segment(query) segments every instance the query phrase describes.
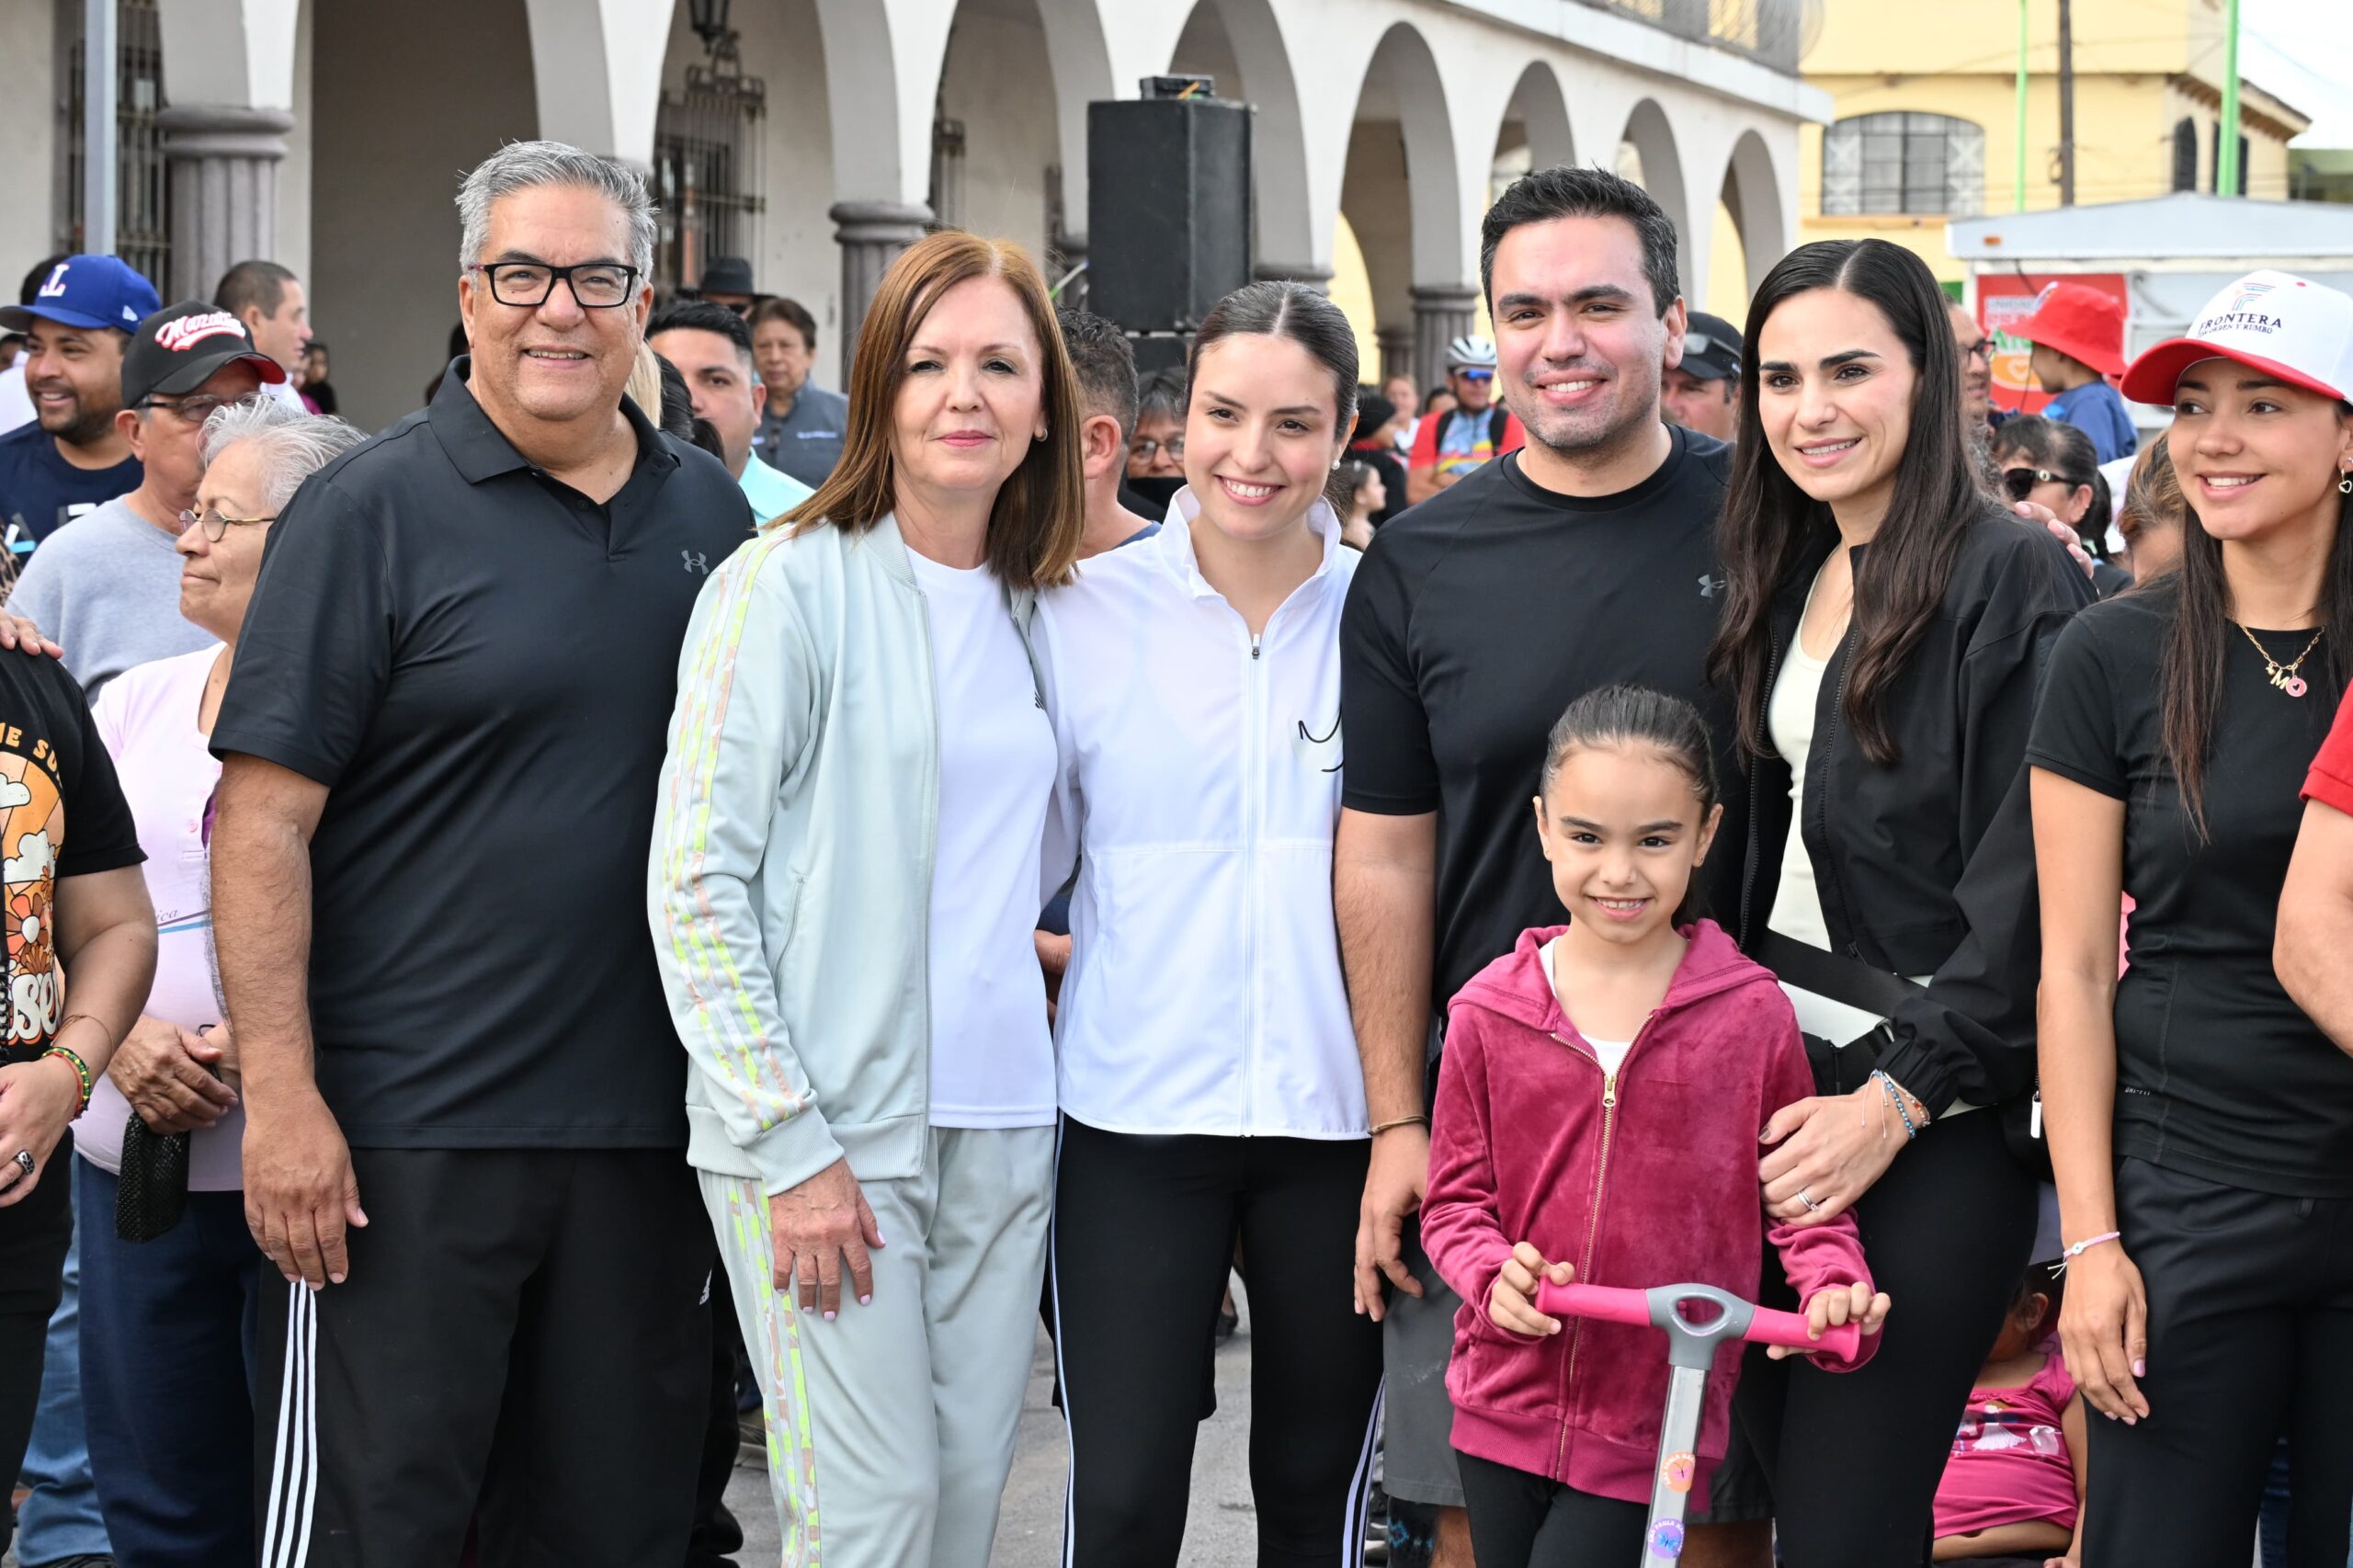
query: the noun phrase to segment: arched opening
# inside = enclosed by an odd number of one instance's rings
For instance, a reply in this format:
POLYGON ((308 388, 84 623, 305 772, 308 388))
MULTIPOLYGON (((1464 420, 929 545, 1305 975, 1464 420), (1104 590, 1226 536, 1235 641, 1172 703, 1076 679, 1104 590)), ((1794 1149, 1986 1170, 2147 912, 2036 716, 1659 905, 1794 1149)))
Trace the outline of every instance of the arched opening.
POLYGON ((1480 312, 1477 288, 1466 259, 1472 241, 1466 234, 1452 122, 1436 62, 1424 38, 1410 24, 1398 23, 1383 35, 1368 65, 1356 105, 1343 177, 1341 209, 1361 249, 1375 311, 1374 333, 1385 370, 1403 368, 1407 352, 1417 384, 1426 387, 1442 377, 1445 343, 1475 328, 1480 312))
POLYGON ((1655 100, 1645 98, 1635 106, 1629 117, 1617 154, 1618 172, 1643 187, 1665 210, 1677 231, 1679 284, 1687 297, 1694 294, 1693 256, 1694 234, 1690 204, 1687 199, 1681 162, 1674 133, 1665 113, 1655 100))
POLYGON ((1263 275, 1294 277, 1313 275, 1318 252, 1313 225, 1298 91, 1285 40, 1268 0, 1198 0, 1188 16, 1169 62, 1172 73, 1213 76, 1219 97, 1251 103, 1257 119, 1252 152, 1257 270, 1263 275))
POLYGON ((1745 131, 1735 144, 1722 180, 1716 242, 1712 248, 1709 297, 1713 312, 1736 323, 1744 318, 1747 302, 1770 269, 1790 248, 1779 180, 1766 142, 1756 131, 1745 131))
POLYGON ((668 41, 655 126, 652 179, 663 212, 657 268, 663 285, 693 288, 710 255, 738 255, 750 262, 757 291, 790 297, 810 311, 819 328, 816 381, 828 385, 840 322, 840 265, 826 211, 834 199, 833 139, 824 33, 814 0, 768 0, 761 6, 733 8, 735 38, 715 56, 692 28, 688 6, 676 7, 668 41))
POLYGON ((540 131, 533 74, 517 65, 533 58, 525 0, 414 0, 401 6, 317 5, 312 37, 311 150, 314 166, 334 176, 313 182, 309 294, 334 305, 335 382, 343 415, 363 428, 380 428, 418 406, 425 386, 443 369, 447 333, 458 321, 460 226, 454 205, 458 176, 507 141, 533 138, 540 131), (417 114, 414 89, 420 81, 435 85, 434 112, 417 114))
POLYGON ((1497 134, 1488 194, 1490 200, 1513 180, 1532 170, 1574 163, 1574 151, 1568 116, 1558 76, 1547 62, 1532 62, 1522 74, 1506 106, 1497 134))
POLYGON ((1051 73, 1074 51, 1072 43, 1055 44, 1053 35, 1070 23, 1068 5, 1053 5, 1055 26, 1050 28, 1038 0, 961 0, 952 22, 938 89, 930 147, 929 204, 937 222, 1016 242, 1028 249, 1052 278, 1065 270, 1064 258, 1084 250, 1084 180, 1066 181, 1059 81, 1049 91, 1010 90, 1015 84, 1033 83, 1041 60, 1051 73))

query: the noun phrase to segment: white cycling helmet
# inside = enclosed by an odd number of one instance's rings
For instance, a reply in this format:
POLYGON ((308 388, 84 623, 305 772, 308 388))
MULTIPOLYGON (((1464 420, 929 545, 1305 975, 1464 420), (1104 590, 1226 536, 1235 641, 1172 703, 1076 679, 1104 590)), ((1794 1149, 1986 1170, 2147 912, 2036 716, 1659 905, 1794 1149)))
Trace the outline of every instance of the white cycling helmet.
POLYGON ((1466 335, 1453 338, 1447 347, 1447 361, 1449 370, 1466 368, 1495 368, 1497 362, 1495 347, 1490 340, 1481 336, 1466 335))

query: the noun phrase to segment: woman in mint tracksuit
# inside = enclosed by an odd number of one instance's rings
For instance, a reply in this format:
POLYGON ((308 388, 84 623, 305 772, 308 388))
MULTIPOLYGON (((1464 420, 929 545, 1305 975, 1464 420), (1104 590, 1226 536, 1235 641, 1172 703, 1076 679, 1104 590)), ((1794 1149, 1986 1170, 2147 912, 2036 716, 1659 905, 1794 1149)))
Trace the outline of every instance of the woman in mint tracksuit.
POLYGON ((701 594, 686 642, 650 869, 649 913, 676 1025, 687 1051, 690 1147, 766 1404, 769 1471, 789 1564, 837 1568, 984 1568, 1031 1357, 1052 1187, 1055 1076, 1031 932, 1041 897, 1042 835, 1058 764, 1044 676, 1029 647, 1035 590, 1068 579, 1083 519, 1075 385, 1036 267, 1014 246, 942 232, 905 251, 881 282, 858 344, 843 462, 814 497, 736 551, 701 594))

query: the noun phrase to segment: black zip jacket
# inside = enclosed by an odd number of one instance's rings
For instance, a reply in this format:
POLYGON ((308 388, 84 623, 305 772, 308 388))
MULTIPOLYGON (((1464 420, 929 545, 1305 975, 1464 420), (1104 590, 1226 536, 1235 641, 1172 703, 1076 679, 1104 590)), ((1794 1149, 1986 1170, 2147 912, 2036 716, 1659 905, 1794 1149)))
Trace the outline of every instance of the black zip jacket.
MULTIPOLYGON (((2024 754, 2045 658, 2063 624, 2092 597, 2082 570, 2046 531, 1992 509, 1969 521, 1952 578, 1929 626, 1887 691, 1883 710, 1899 750, 1896 764, 1882 767, 1868 760, 1843 710, 1853 630, 1828 663, 1818 701, 1799 826, 1813 866, 1833 950, 1894 975, 1931 975, 1894 1013, 1877 1063, 1935 1112, 1955 1100, 1995 1105, 2025 1092, 2035 1080, 2035 1001, 2040 971, 2039 906, 2024 754)), ((1762 933, 1772 910, 1791 813, 1790 765, 1771 755, 1748 761, 1751 822, 1738 917, 1744 947, 1762 933)), ((1827 529, 1773 601, 1768 691, 1799 625, 1809 588, 1837 538, 1827 529)), ((1864 546, 1852 551, 1859 576, 1864 546)))

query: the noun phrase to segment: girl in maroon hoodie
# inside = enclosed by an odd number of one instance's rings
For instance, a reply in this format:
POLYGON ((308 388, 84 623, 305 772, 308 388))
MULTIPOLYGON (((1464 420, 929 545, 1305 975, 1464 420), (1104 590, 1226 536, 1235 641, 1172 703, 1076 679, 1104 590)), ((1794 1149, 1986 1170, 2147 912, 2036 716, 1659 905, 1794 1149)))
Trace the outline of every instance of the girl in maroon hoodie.
MULTIPOLYGON (((1648 689, 1617 686, 1580 698, 1552 730, 1536 813, 1540 837, 1571 925, 1529 931, 1453 998, 1437 1100, 1422 1239, 1438 1271, 1462 1297, 1448 1381, 1475 1551, 1482 1568, 1635 1561, 1643 1543, 1668 1379, 1665 1340, 1654 1330, 1546 1316, 1533 1304, 1541 1279, 1635 1288, 1698 1281, 1751 1296, 1769 1239, 1819 1334, 1852 1319, 1875 1336, 1890 1303, 1873 1293, 1852 1219, 1767 1228, 1756 1176, 1758 1131, 1777 1109, 1814 1092, 1791 1007, 1769 972, 1742 956, 1722 930, 1683 908, 1722 816, 1705 725, 1688 703, 1648 689)), ((1727 1346, 1710 1382, 1689 1484, 1699 1498, 1725 1447, 1739 1349, 1727 1346)), ((1878 1340, 1866 1336, 1855 1363, 1824 1362, 1841 1371, 1868 1358, 1878 1340)))

